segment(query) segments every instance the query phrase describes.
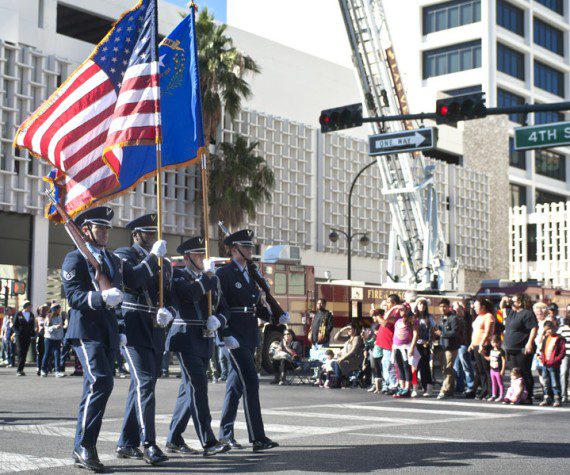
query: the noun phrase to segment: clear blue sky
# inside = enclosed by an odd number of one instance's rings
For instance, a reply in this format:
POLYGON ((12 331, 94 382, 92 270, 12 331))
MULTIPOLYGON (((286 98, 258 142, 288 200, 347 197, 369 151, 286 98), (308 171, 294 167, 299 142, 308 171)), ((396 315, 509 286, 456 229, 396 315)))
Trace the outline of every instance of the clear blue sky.
MULTIPOLYGON (((224 24, 226 21, 226 0, 194 0, 198 6, 199 10, 202 8, 207 7, 209 11, 213 13, 216 19, 224 24)), ((171 3, 177 5, 183 8, 188 4, 188 0, 165 0, 171 3)))

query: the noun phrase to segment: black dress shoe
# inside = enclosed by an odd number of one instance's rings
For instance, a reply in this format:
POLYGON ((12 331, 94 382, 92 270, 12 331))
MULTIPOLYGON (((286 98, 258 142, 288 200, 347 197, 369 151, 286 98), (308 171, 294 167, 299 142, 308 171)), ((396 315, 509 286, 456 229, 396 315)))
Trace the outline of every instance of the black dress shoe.
POLYGON ((75 466, 96 472, 105 472, 106 470, 104 465, 99 460, 97 452, 95 448, 89 448, 80 446, 76 449, 75 449, 73 454, 74 458, 75 466))
POLYGON ((232 447, 229 445, 219 442, 214 442, 210 445, 205 447, 203 452, 203 456, 206 457, 215 455, 223 453, 230 451, 232 447))
POLYGON ((175 444, 167 441, 166 446, 166 453, 178 453, 188 455, 197 455, 201 453, 200 451, 190 448, 184 441, 180 444, 175 444))
POLYGON ((243 449, 244 447, 236 441, 234 437, 229 437, 231 438, 226 438, 220 439, 220 443, 228 446, 232 449, 243 449))
POLYGON ((136 447, 130 447, 124 446, 126 447, 117 447, 116 452, 118 458, 143 460, 143 454, 141 450, 136 447))
POLYGON ((266 438, 260 441, 254 441, 253 444, 253 452, 260 451, 271 449, 279 446, 280 445, 276 442, 268 438, 266 438))
POLYGON ((145 448, 143 457, 146 463, 153 465, 157 465, 166 462, 168 458, 161 450, 157 445, 153 444, 145 448))

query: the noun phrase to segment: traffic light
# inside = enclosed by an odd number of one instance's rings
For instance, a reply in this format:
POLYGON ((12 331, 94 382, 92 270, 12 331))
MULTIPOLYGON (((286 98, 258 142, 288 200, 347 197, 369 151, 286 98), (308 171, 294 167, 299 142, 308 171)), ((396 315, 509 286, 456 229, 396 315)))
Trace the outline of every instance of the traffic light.
POLYGON ((18 295, 22 295, 26 293, 26 283, 21 281, 13 280, 12 279, 11 286, 11 294, 14 296, 18 295))
POLYGON ((343 106, 322 111, 319 120, 321 127, 321 132, 324 133, 361 126, 363 122, 362 117, 362 104, 353 104, 351 105, 343 106))
POLYGON ((485 117, 487 113, 485 102, 485 94, 482 92, 439 99, 436 102, 436 124, 454 124, 459 121, 463 120, 467 120, 485 117))

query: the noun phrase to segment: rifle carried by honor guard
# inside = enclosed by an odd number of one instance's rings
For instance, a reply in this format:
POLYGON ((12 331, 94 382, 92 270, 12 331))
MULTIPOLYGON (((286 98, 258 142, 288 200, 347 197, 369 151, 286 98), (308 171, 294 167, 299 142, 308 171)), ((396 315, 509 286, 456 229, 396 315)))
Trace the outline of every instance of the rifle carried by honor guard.
MULTIPOLYGON (((279 326, 279 318, 286 313, 277 301, 271 294, 271 290, 268 282, 261 274, 256 264, 251 260, 246 258, 238 247, 238 250, 241 255, 246 261, 249 273, 260 288, 264 292, 267 303, 269 306, 272 314, 271 323, 279 326)), ((223 221, 219 221, 218 225, 226 237, 230 235, 230 233, 223 223, 223 221)))

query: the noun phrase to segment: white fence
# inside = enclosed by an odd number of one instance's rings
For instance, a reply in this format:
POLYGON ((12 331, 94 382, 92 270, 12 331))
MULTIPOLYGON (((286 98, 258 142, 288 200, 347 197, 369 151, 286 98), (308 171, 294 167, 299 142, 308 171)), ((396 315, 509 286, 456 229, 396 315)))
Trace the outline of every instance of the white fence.
POLYGON ((536 279, 552 286, 566 288, 570 288, 570 202, 565 202, 536 205, 536 211, 528 214, 526 206, 511 208, 509 212, 509 221, 511 237, 510 248, 510 279, 514 281, 524 281, 530 279, 536 279))

